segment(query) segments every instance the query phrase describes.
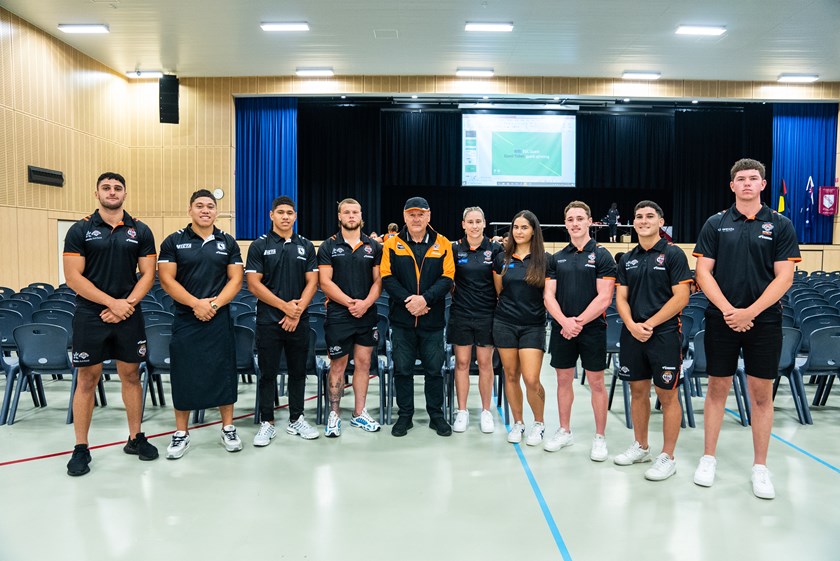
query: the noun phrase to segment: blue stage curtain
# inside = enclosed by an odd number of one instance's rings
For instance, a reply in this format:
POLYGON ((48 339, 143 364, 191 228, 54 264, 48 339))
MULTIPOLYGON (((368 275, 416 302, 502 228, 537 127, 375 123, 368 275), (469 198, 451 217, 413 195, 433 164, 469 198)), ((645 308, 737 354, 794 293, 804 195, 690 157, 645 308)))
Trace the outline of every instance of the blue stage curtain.
POLYGON ((270 229, 269 211, 272 200, 285 194, 297 202, 297 98, 285 98, 267 97, 263 98, 236 98, 235 103, 236 135, 235 178, 235 209, 236 213, 235 232, 238 239, 255 239, 270 229))
POLYGON ((786 182, 785 213, 793 222, 800 243, 823 244, 832 244, 832 232, 833 218, 818 215, 818 186, 834 186, 837 147, 838 103, 817 104, 813 103, 774 105, 773 130, 773 150, 772 201, 777 206, 783 178, 786 182), (814 204, 810 206, 810 197, 806 190, 809 176, 813 177, 814 187, 814 204), (806 216, 810 217, 810 224, 806 225, 806 216))

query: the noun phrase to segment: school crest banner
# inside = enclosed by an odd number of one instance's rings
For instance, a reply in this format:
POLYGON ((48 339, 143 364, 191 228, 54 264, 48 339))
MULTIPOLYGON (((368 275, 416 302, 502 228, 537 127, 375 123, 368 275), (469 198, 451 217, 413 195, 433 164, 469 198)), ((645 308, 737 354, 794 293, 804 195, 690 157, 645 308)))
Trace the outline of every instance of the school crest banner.
POLYGON ((829 216, 837 215, 837 207, 838 203, 837 199, 838 191, 838 187, 822 186, 819 189, 819 206, 818 211, 820 215, 829 216))

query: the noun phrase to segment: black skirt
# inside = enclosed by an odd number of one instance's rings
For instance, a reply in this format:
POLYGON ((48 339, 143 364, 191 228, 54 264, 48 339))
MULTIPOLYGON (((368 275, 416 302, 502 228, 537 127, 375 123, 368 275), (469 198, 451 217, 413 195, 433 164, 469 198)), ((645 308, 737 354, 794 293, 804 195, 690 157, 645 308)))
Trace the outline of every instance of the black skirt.
POLYGON ((189 311, 176 311, 170 348, 171 366, 171 384, 173 404, 176 410, 186 411, 209 408, 236 403, 237 397, 237 381, 233 324, 228 305, 218 309, 217 314, 208 322, 200 321, 189 311))

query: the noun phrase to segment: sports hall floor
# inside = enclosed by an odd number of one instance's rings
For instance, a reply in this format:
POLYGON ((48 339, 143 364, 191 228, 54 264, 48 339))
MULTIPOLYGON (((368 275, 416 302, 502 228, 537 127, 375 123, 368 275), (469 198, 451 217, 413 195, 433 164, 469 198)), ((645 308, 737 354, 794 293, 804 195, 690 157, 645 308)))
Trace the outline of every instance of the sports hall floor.
MULTIPOLYGON (((556 453, 507 443, 497 412, 497 433, 488 436, 477 431, 478 396, 474 378, 470 396, 471 424, 468 432, 442 439, 429 429, 418 378, 416 427, 404 438, 392 438, 389 428, 373 435, 349 427, 345 411, 342 438, 305 441, 281 431, 270 447, 257 449, 250 444, 256 429, 252 423, 253 385, 241 384, 236 412, 245 450, 231 455, 219 443, 218 413, 207 411, 207 426, 192 429, 192 449, 179 461, 162 458, 174 424, 171 409, 147 406, 144 429, 161 451, 161 459, 143 463, 121 451, 126 432, 118 381, 107 382, 109 406, 95 409, 91 440, 93 458, 91 474, 73 479, 64 472, 73 442, 72 426, 64 424, 69 381, 47 381, 49 407, 35 410, 24 395, 15 425, 0 427, 0 492, 3 520, 0 526, 0 560, 280 559, 313 560, 572 560, 836 560, 840 558, 840 395, 830 396, 826 407, 813 409, 814 426, 799 425, 785 384, 779 390, 769 464, 778 496, 770 502, 753 497, 749 480, 752 452, 750 432, 727 413, 719 446, 717 482, 709 490, 692 484, 693 471, 702 452, 702 415, 698 415, 698 428, 682 430, 677 448, 678 474, 665 482, 647 482, 642 475, 648 464, 620 468, 611 459, 634 440, 626 426, 618 393, 606 428, 611 460, 598 464, 588 458, 592 427, 588 387, 575 384, 576 400, 572 421, 577 443, 556 453)), ((557 428, 554 376, 546 358, 541 376, 548 395, 547 436, 557 428)), ((661 413, 653 412, 651 450, 661 445, 661 413)), ((378 404, 378 384, 372 380, 368 403, 378 404)), ((315 401, 307 401, 307 418, 313 422, 315 401)), ((282 429, 288 416, 282 407, 278 417, 282 429)), ((307 396, 314 394, 314 380, 310 378, 307 396)), ((353 403, 349 388, 342 403, 353 403)))

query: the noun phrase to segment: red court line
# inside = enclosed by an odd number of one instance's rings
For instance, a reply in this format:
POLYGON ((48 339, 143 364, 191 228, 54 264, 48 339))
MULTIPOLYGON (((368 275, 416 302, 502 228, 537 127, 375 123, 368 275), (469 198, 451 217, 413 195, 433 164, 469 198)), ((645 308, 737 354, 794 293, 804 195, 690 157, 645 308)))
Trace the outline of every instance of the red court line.
MULTIPOLYGON (((43 455, 1 462, 0 467, 18 464, 72 454, 73 450, 58 452, 43 455)), ((89 446, 89 450, 93 450, 121 445, 125 445, 125 440, 91 446, 89 446)), ((223 421, 218 421, 191 426, 188 429, 198 429, 220 424, 223 421)), ((148 436, 149 439, 172 435, 176 431, 173 430, 148 436)), ((250 413, 234 417, 234 421, 246 418, 253 417, 254 413, 250 413)), ((315 395, 305 399, 305 401, 310 401, 319 397, 315 395)), ((273 408, 276 410, 287 408, 288 404, 273 408)))

